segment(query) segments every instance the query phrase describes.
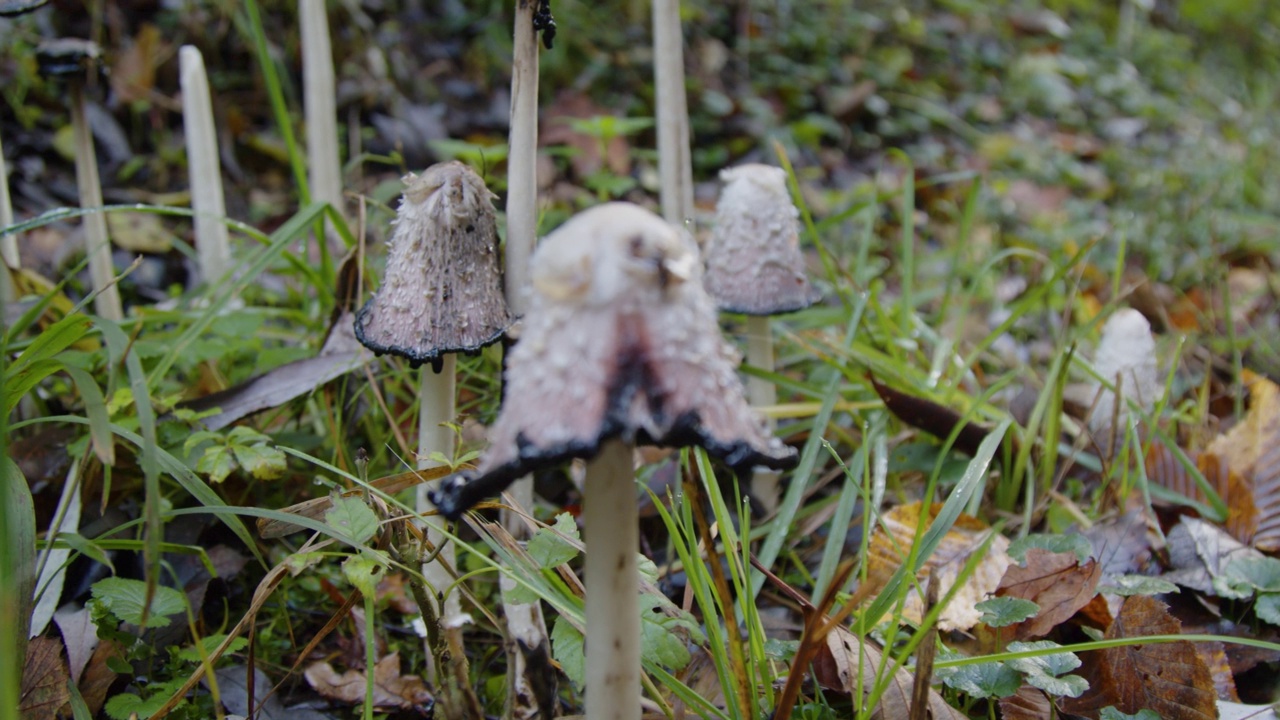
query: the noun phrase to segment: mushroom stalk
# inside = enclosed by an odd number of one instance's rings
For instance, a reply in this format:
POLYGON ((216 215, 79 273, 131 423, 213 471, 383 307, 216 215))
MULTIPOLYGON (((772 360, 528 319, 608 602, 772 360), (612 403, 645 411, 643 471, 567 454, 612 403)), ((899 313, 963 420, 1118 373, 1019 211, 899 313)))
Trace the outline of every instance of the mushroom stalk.
POLYGON ((659 156, 660 198, 664 219, 678 227, 683 227, 693 216, 692 166, 690 152, 690 135, 685 84, 682 34, 679 13, 679 0, 653 0, 654 50, 658 152, 659 156))
POLYGON ((336 90, 329 28, 324 0, 300 0, 299 9, 302 43, 304 86, 304 108, 306 125, 309 183, 313 201, 328 202, 339 214, 343 214, 342 178, 337 141, 338 135, 336 116, 336 90))
MULTIPOLYGON (((748 316, 746 328, 747 340, 747 363, 761 370, 772 372, 775 366, 774 346, 769 316, 748 316)), ((778 489, 779 473, 769 470, 759 469, 753 472, 751 483, 751 494, 761 505, 766 515, 771 514, 778 506, 780 494, 778 489)), ((747 397, 751 405, 758 409, 763 406, 771 406, 777 404, 777 391, 774 383, 766 378, 748 376, 746 385, 747 397)), ((769 417, 766 424, 770 433, 776 428, 776 421, 769 417)))
POLYGON ((81 207, 99 209, 83 216, 86 252, 88 256, 92 287, 96 293, 94 301, 95 313, 108 320, 118 322, 123 319, 122 303, 114 278, 112 255, 105 214, 101 210, 103 203, 93 139, 86 115, 86 101, 83 81, 74 78, 70 83, 72 125, 75 143, 75 159, 77 182, 81 207))
POLYGON ((192 208, 194 212, 194 232, 202 281, 211 284, 223 278, 231 266, 229 237, 226 225, 221 220, 226 214, 213 112, 207 77, 201 53, 196 47, 188 45, 180 49, 180 66, 184 131, 188 160, 192 208))
MULTIPOLYGON (((507 231, 505 244, 504 267, 505 296, 511 313, 519 318, 528 310, 529 262, 536 239, 537 210, 536 156, 538 112, 538 40, 533 21, 538 0, 517 0, 515 13, 508 169, 508 192, 506 208, 507 231)), ((528 509, 533 505, 532 477, 526 477, 515 482, 509 490, 515 506, 528 509)), ((524 537, 523 525, 504 512, 503 525, 517 537, 524 537)))
POLYGON ((637 720, 642 716, 639 701, 641 690, 641 636, 637 555, 639 546, 638 525, 638 507, 634 490, 633 445, 616 439, 603 443, 598 455, 587 463, 584 491, 583 517, 585 538, 586 628, 585 646, 588 657, 585 676, 586 696, 585 717, 595 720, 637 720))
MULTIPOLYGON (((20 260, 16 235, 10 234, 0 237, 0 258, 6 266, 0 274, 0 302, 11 302, 16 296, 9 270, 20 268, 20 260)), ((14 220, 7 177, 7 167, 4 159, 2 143, 0 146, 0 229, 6 228, 13 224, 14 220)))

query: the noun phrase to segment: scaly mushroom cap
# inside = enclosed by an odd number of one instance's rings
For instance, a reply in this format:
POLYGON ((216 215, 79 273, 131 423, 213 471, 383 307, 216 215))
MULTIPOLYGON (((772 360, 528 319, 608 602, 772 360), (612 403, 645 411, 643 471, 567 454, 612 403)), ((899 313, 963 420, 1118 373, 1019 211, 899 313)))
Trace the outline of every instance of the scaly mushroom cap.
POLYGON ((503 294, 493 196, 479 176, 468 166, 456 161, 433 165, 420 176, 410 174, 403 179, 406 185, 389 246, 384 283, 355 317, 356 338, 377 354, 390 353, 408 358, 414 367, 430 360, 438 372, 444 352, 474 352, 498 340, 512 321, 503 294))
POLYGON ((749 408, 736 372, 737 356, 719 335, 714 304, 701 286, 697 254, 679 230, 645 209, 626 203, 608 203, 580 213, 543 240, 534 253, 531 266, 533 297, 519 340, 508 357, 504 406, 489 431, 490 447, 480 459, 472 481, 457 477, 432 497, 442 513, 453 518, 526 473, 576 457, 593 457, 604 440, 617 437, 633 442, 671 446, 699 445, 741 472, 759 464, 779 470, 795 465, 796 453, 767 431, 764 421, 749 408))
POLYGON ((707 266, 704 285, 721 310, 752 315, 770 315, 791 312, 808 307, 820 299, 820 293, 808 282, 799 245, 798 211, 792 202, 786 184, 786 173, 780 168, 759 164, 748 164, 724 170, 719 175, 726 184, 717 206, 716 223, 705 252, 707 266))

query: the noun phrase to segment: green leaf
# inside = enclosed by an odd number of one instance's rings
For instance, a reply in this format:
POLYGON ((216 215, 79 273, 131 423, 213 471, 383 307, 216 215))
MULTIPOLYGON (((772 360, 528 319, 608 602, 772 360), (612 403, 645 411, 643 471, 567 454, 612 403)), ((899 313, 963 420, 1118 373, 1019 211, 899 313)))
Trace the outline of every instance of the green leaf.
POLYGON ((264 445, 232 445, 232 450, 239 465, 254 478, 260 480, 274 480, 283 476, 287 468, 286 458, 283 452, 277 448, 264 445))
POLYGON ((1012 668, 998 662, 987 662, 937 670, 937 674, 947 686, 965 693, 973 698, 1006 697, 1015 694, 1023 682, 1022 676, 1012 668))
POLYGON ((196 465, 196 471, 206 475, 213 483, 221 483, 236 469, 237 465, 232 449, 223 445, 216 445, 206 449, 196 465))
POLYGON ((85 407, 85 414, 89 421, 92 444, 95 454, 105 465, 115 466, 114 439, 111 433, 109 416, 107 412, 103 393, 91 374, 83 369, 67 365, 63 367, 77 387, 85 407))
MULTIPOLYGON (((210 655, 227 636, 224 634, 216 634, 202 638, 201 643, 206 657, 210 655)), ((178 659, 185 662, 198 663, 201 659, 201 654, 194 645, 183 649, 177 653, 178 659)), ((237 652, 247 647, 248 641, 243 637, 237 637, 230 642, 224 655, 237 652)))
POLYGON ((1259 619, 1270 624, 1280 626, 1280 593, 1260 593, 1257 601, 1254 606, 1254 612, 1259 619))
POLYGON ((325 557, 323 552, 316 552, 294 553, 285 558, 284 562, 288 568, 291 576, 297 576, 308 568, 320 562, 325 557))
POLYGON ((1156 595, 1180 592, 1179 588, 1174 584, 1161 578, 1139 575, 1124 575, 1113 578, 1110 584, 1098 587, 1098 591, 1126 597, 1134 595, 1156 595))
POLYGON ((1113 706, 1102 709, 1100 713, 1100 720, 1161 720, 1160 715, 1152 710, 1146 709, 1139 710, 1136 714, 1127 714, 1120 711, 1113 706))
POLYGON ((366 542, 376 533, 379 522, 374 512, 358 497, 334 497, 333 507, 325 513, 325 522, 349 543, 357 546, 366 542))
POLYGON ((60 532, 54 537, 55 541, 61 541, 73 550, 105 566, 114 573, 114 566, 105 550, 96 543, 78 534, 60 532))
POLYGON ((642 622, 642 656, 646 659, 677 670, 683 669, 691 660, 686 637, 699 641, 703 640, 701 631, 694 619, 681 611, 674 617, 662 611, 662 607, 675 608, 665 597, 648 594, 642 594, 639 600, 642 622))
MULTIPOLYGON (((1009 666, 1028 675, 1035 674, 1043 674, 1053 677, 1059 676, 1080 667, 1082 663, 1073 652, 1061 652, 1029 657, 1012 659, 1008 661, 1009 666)), ((1007 647, 1007 651, 1018 653, 1039 650, 1059 649, 1060 645, 1051 641, 1043 640, 1034 642, 1011 642, 1007 647)))
POLYGON ((978 603, 974 606, 983 613, 981 621, 993 628, 1004 627, 1018 623, 1035 616, 1040 608, 1035 602, 1021 598, 1009 597, 995 597, 978 603))
POLYGON ((378 560, 364 555, 352 555, 343 564, 343 571, 346 578, 365 598, 375 598, 377 585, 386 565, 378 560))
POLYGON ((1019 564, 1025 563, 1026 552, 1031 549, 1043 549, 1051 552, 1062 553, 1072 552, 1077 556, 1077 560, 1082 563, 1089 559, 1092 555, 1093 551, 1090 541, 1082 535, 1073 533, 1068 535, 1052 534, 1033 534, 1016 540, 1009 545, 1008 554, 1019 564))
POLYGON ((7 415, 24 395, 41 380, 62 367, 62 362, 52 362, 56 355, 85 336, 93 324, 90 318, 80 313, 65 316, 65 317, 39 334, 31 344, 7 369, 3 376, 3 386, 0 390, 0 396, 3 400, 3 411, 7 415))
POLYGON ((1060 677, 1053 677, 1046 675, 1027 675, 1026 680, 1027 684, 1040 689, 1051 695, 1077 698, 1089 688, 1088 682, 1082 677, 1075 675, 1068 675, 1060 677))
POLYGON ((553 655, 560 664, 564 673, 577 687, 581 688, 585 681, 584 637, 562 614, 556 618, 551 634, 553 655))
POLYGON ((1257 590, 1264 592, 1280 592, 1280 560, 1271 557, 1259 556, 1257 557, 1238 557, 1230 561, 1223 570, 1223 574, 1228 575, 1234 581, 1246 584, 1257 590))
MULTIPOLYGON (((114 577, 98 580, 91 588, 92 597, 104 605, 114 616, 125 622, 141 626, 144 612, 147 587, 143 581, 114 577)), ((187 607, 185 596, 177 590, 164 586, 156 586, 147 619, 146 628, 167 627, 170 623, 169 616, 183 613, 187 607)))
POLYGON ((528 542, 528 553, 541 568, 546 569, 554 568, 571 560, 578 555, 578 549, 566 539, 579 542, 578 528, 575 521, 569 513, 561 513, 556 517, 555 524, 549 528, 539 528, 528 542))
POLYGON ((513 580, 509 581, 505 578, 501 585, 501 592, 504 605, 523 604, 532 604, 539 601, 539 595, 526 585, 513 580))

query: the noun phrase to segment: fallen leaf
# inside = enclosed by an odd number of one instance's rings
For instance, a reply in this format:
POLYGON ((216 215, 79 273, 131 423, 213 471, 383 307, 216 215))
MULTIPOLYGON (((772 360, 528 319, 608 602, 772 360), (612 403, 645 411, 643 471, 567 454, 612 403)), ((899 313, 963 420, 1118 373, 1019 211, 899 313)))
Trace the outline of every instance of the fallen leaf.
MULTIPOLYGON (((921 566, 918 576, 922 582, 931 573, 939 577, 939 597, 946 597, 971 555, 982 548, 987 539, 991 540, 976 568, 942 611, 937 626, 944 631, 970 629, 981 620, 982 612, 975 606, 996 590, 1011 561, 1007 551, 1010 542, 1002 536, 991 537, 993 530, 979 519, 961 514, 953 526, 942 539, 933 554, 921 566)), ((888 578, 906 559, 917 531, 921 506, 919 502, 893 508, 885 512, 872 537, 868 554, 869 576, 888 578)), ((904 618, 918 624, 923 616, 923 600, 917 587, 908 594, 902 613, 904 618)), ((942 506, 936 503, 931 509, 934 516, 942 506)))
POLYGON ((105 703, 108 692, 119 675, 112 669, 108 661, 114 658, 123 658, 124 652, 118 641, 108 640, 98 644, 83 671, 77 686, 92 715, 96 716, 105 703))
POLYGON ((1223 643, 1218 641, 1194 643, 1194 647, 1210 674, 1217 699, 1234 702, 1240 701, 1235 682, 1233 672, 1228 661, 1223 643))
MULTIPOLYGON (((1265 552, 1280 551, 1280 387, 1266 378, 1247 373, 1245 379, 1250 389, 1250 407, 1247 416, 1227 433, 1216 438, 1205 450, 1204 456, 1212 456, 1232 474, 1240 477, 1242 495, 1234 495, 1226 500, 1233 514, 1232 534, 1245 543, 1265 552)), ((1205 463, 1213 462, 1205 457, 1205 463)))
POLYGON ((1214 581, 1222 575, 1229 564, 1238 559, 1256 559, 1265 557, 1261 553, 1240 543, 1224 530, 1206 521, 1197 518, 1185 517, 1166 536, 1170 570, 1161 576, 1165 580, 1211 595, 1219 594, 1214 581))
MULTIPOLYGON (((381 708, 426 708, 433 704, 433 700, 422 679, 416 675, 401 675, 398 653, 393 652, 377 662, 374 669, 374 706, 381 708)), ((365 672, 350 669, 339 675, 328 662, 315 662, 305 670, 304 675, 310 686, 327 699, 354 705, 364 702, 367 681, 365 672)))
POLYGON ((1008 566, 996 592, 997 596, 1021 598, 1035 603, 1041 608, 1034 617, 1013 626, 1014 637, 1021 640, 1042 637, 1071 617, 1094 598, 1102 572, 1099 564, 1091 559, 1081 564, 1074 553, 1054 553, 1036 547, 1027 551, 1025 564, 1008 566))
MULTIPOLYGON (((260 669, 254 668, 254 701, 251 708, 248 693, 248 667, 243 665, 220 668, 215 671, 219 690, 219 696, 223 705, 229 712, 239 716, 249 716, 252 709, 259 720, 328 720, 330 716, 308 708, 298 707, 286 708, 278 694, 272 693, 273 684, 265 673, 260 669)), ((208 685, 207 679, 202 683, 208 685)))
MULTIPOLYGON (((1081 653, 1084 664, 1080 674, 1089 682, 1090 688, 1079 698, 1062 698, 1061 705, 1063 712, 1097 718, 1102 709, 1113 706, 1122 712, 1132 714, 1144 709, 1152 710, 1166 720, 1210 720, 1217 717, 1215 691, 1210 673, 1190 641, 1142 645, 1137 644, 1081 653)), ((1165 605, 1150 597, 1140 595, 1127 598, 1120 613, 1105 634, 1106 639, 1124 639, 1158 635, 1176 635, 1182 633, 1181 623, 1169 614, 1165 605)))
POLYGON ((1024 685, 1013 695, 999 699, 1000 716, 1005 720, 1042 720, 1053 716, 1051 699, 1042 691, 1029 685, 1024 685))
POLYGON ((63 657, 63 644, 54 638, 36 637, 30 640, 23 669, 18 710, 20 716, 28 720, 56 719, 62 716, 60 710, 69 703, 70 693, 68 688, 69 676, 63 657))
POLYGON ((69 673, 72 682, 79 683, 83 671, 93 655, 99 643, 97 631, 91 619, 89 608, 81 607, 75 610, 60 610, 55 613, 53 618, 62 636, 67 653, 69 673))
MULTIPOLYGON (((868 376, 873 387, 891 413, 904 422, 944 440, 950 436, 961 422, 961 414, 947 407, 922 397, 913 396, 880 383, 872 376, 868 376)), ((955 441, 955 448, 971 456, 975 455, 979 446, 991 430, 973 422, 966 422, 959 431, 955 441)))
MULTIPOLYGON (((878 672, 884 662, 882 650, 871 641, 861 640, 843 627, 836 627, 828 634, 824 645, 815 657, 812 666, 816 682, 826 691, 836 691, 846 694, 860 693, 863 701, 876 685, 878 672)), ((888 685, 881 697, 880 704, 872 717, 882 720, 897 720, 910 717, 913 674, 901 667, 888 681, 888 685)), ((930 690, 928 705, 932 720, 965 720, 966 716, 948 704, 936 690, 930 690)), ((861 703, 855 701, 855 707, 861 707, 861 703)))

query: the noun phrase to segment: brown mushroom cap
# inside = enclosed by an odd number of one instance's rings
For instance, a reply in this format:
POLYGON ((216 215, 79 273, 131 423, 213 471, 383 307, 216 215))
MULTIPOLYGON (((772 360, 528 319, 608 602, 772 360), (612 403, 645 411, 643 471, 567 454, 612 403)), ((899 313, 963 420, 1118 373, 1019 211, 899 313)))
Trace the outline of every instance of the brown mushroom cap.
POLYGON ((494 197, 479 176, 467 165, 455 161, 433 165, 420 176, 410 174, 404 178, 406 187, 391 236, 383 285, 356 315, 355 330, 358 340, 377 354, 390 353, 408 358, 414 367, 430 360, 438 372, 445 352, 475 352, 499 339, 512 321, 503 294, 495 213, 490 199, 494 197))
POLYGON ((609 203, 581 212, 543 240, 532 258, 533 297, 519 341, 508 356, 505 397, 499 417, 489 430, 490 448, 480 459, 472 481, 458 479, 435 494, 432 500, 445 515, 454 517, 528 472, 575 457, 593 457, 603 441, 616 437, 632 442, 673 446, 699 445, 741 472, 758 465, 781 469, 795 465, 797 453, 767 431, 764 421, 749 408, 736 372, 737 355, 719 334, 714 304, 701 286, 696 252, 677 229, 649 211, 629 203, 609 203))
POLYGON ((820 299, 820 293, 808 282, 799 245, 798 211, 792 202, 786 184, 787 174, 780 168, 759 164, 748 164, 724 170, 720 174, 726 185, 718 202, 715 227, 705 250, 706 270, 704 285, 721 310, 752 315, 770 315, 791 312, 808 307, 820 299))

